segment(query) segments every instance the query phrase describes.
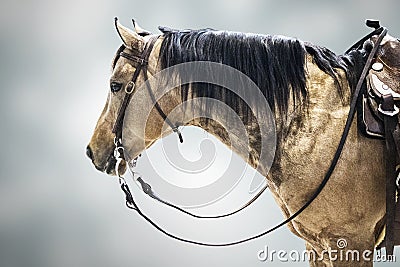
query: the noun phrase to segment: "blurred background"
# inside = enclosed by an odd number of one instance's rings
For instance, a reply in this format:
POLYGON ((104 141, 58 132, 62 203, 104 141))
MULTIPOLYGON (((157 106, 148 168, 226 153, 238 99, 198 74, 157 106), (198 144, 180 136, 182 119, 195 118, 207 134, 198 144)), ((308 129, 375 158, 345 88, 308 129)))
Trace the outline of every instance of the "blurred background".
MULTIPOLYGON (((180 29, 210 27, 216 29, 292 36, 327 47, 340 54, 369 31, 364 24, 366 18, 378 18, 392 36, 400 37, 399 2, 395 0, 367 1, 287 1, 236 0, 170 1, 154 0, 140 1, 80 0, 60 1, 38 0, 2 0, 0 4, 0 111, 1 116, 0 215, 0 267, 129 266, 283 266, 284 262, 274 261, 259 262, 256 254, 266 246, 271 250, 304 250, 304 243, 285 228, 250 243, 226 248, 199 247, 177 242, 162 235, 126 207, 116 179, 96 171, 85 155, 85 149, 107 97, 111 60, 121 42, 114 29, 113 18, 118 15, 122 24, 130 25, 132 17, 145 29, 156 32, 158 24, 180 29)), ((212 242, 232 241, 258 233, 278 223, 282 218, 279 208, 268 193, 239 216, 211 223, 193 220, 157 204, 133 188, 138 201, 148 215, 171 232, 183 237, 212 242)), ((223 213, 241 206, 249 198, 248 189, 251 179, 234 189, 229 196, 205 209, 204 213, 223 213)), ((187 129, 185 139, 190 140, 205 134, 200 130, 187 129)), ((198 143, 185 142, 184 151, 198 151, 198 143)), ((147 154, 160 154, 163 146, 156 144, 147 154)), ((141 172, 153 172, 144 157, 141 172)), ((290 266, 308 266, 308 262, 290 262, 290 266)), ((376 266, 396 266, 385 262, 376 266)), ((219 150, 221 145, 213 141, 219 150)), ((163 170, 162 163, 156 169, 163 170)), ((170 142, 176 142, 175 135, 170 142)), ((397 247, 398 262, 400 253, 397 247)))

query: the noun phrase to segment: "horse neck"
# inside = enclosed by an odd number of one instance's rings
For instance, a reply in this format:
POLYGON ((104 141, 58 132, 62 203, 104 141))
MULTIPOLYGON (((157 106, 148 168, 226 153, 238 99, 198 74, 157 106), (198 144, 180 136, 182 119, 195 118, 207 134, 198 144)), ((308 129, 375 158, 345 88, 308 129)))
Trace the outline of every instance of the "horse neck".
POLYGON ((242 114, 238 114, 235 112, 221 100, 210 99, 202 100, 192 97, 191 90, 189 88, 188 99, 182 105, 182 114, 184 114, 184 119, 181 125, 195 126, 203 129, 215 137, 230 149, 238 155, 251 166, 260 172, 263 173, 266 168, 263 166, 259 165, 261 146, 261 140, 259 126, 253 116, 243 120, 242 114), (209 101, 205 106, 203 101, 209 101))
MULTIPOLYGON (((315 64, 311 56, 306 56, 308 97, 310 102, 307 109, 297 108, 304 103, 300 102, 295 106, 292 98, 289 98, 287 115, 281 116, 279 113, 273 114, 271 119, 269 116, 256 118, 253 116, 246 118, 245 114, 240 114, 241 108, 237 109, 236 111, 221 99, 215 100, 207 105, 204 105, 190 93, 196 84, 190 86, 186 102, 180 102, 180 114, 183 114, 183 119, 179 120, 181 125, 188 125, 200 127, 214 136, 230 149, 238 155, 252 167, 259 171, 262 175, 266 176, 273 160, 275 163, 279 161, 282 141, 289 135, 293 134, 299 127, 311 127, 308 114, 314 107, 318 110, 322 109, 328 112, 332 108, 342 109, 344 104, 340 99, 334 81, 315 64), (328 87, 333 90, 320 90, 322 84, 331 82, 328 87), (266 131, 269 139, 274 135, 273 142, 267 141, 265 144, 265 135, 266 131), (269 153, 265 159, 265 152, 269 153), (278 149, 276 153, 274 149, 278 149)), ((345 75, 342 70, 337 70, 340 74, 342 86, 348 88, 347 80, 344 79, 345 75)), ((345 90, 344 98, 348 98, 351 90, 345 90)), ((182 98, 182 91, 175 96, 182 98)))

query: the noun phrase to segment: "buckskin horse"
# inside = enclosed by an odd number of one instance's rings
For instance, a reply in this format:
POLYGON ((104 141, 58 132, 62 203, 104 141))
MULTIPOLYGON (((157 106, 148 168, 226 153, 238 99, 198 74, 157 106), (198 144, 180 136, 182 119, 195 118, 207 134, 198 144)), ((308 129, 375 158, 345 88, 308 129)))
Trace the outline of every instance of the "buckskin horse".
MULTIPOLYGON (((400 40, 386 34, 386 30, 375 23, 375 31, 361 40, 343 55, 335 55, 329 49, 288 37, 208 30, 175 30, 163 27, 161 35, 154 35, 134 24, 133 30, 123 27, 116 19, 115 24, 123 43, 114 57, 107 103, 98 121, 86 152, 96 169, 111 175, 121 176, 142 152, 163 136, 175 132, 181 137, 179 126, 191 125, 201 127, 218 138, 264 176, 273 195, 287 220, 285 222, 293 233, 306 241, 306 249, 318 256, 310 261, 311 266, 372 266, 372 252, 381 239, 388 216, 385 196, 396 199, 396 188, 388 193, 387 178, 388 162, 396 167, 396 154, 387 154, 397 141, 391 143, 385 140, 388 135, 396 137, 384 124, 387 116, 396 120, 392 129, 397 127, 397 108, 393 103, 400 99, 400 40), (210 62, 239 70, 257 86, 258 92, 247 89, 248 104, 238 95, 221 85, 202 82, 184 83, 182 76, 188 75, 194 79, 195 74, 182 68, 173 69, 166 80, 177 82, 174 89, 163 93, 160 84, 148 82, 153 76, 169 68, 193 62, 210 62), (338 248, 338 239, 346 239, 346 251, 369 252, 352 261, 332 258, 325 252, 338 248), (237 115, 244 127, 248 141, 242 140, 239 133, 229 133, 236 127, 227 128, 232 122, 231 114, 212 101, 193 101, 206 98, 214 100, 227 106, 237 115), (260 153, 265 150, 262 129, 265 125, 276 132, 276 146, 264 159, 260 153), (256 115, 265 107, 255 104, 260 91, 273 115, 262 120, 256 115), (186 113, 190 116, 169 116, 173 113, 186 113), (389 95, 388 104, 380 100, 389 95), (195 114, 208 114, 209 117, 199 117, 195 114), (270 165, 264 161, 272 158, 270 165), (351 120, 357 112, 357 120, 351 120)), ((123 181, 121 187, 127 195, 127 200, 143 216, 123 181)), ((197 70, 213 75, 212 68, 203 65, 197 70)), ((386 234, 386 241, 391 240, 387 248, 398 242, 386 234)), ((151 186, 142 188, 151 195, 151 186)), ((389 229, 398 235, 399 228, 389 229)), ((400 218, 396 217, 395 227, 400 218)))

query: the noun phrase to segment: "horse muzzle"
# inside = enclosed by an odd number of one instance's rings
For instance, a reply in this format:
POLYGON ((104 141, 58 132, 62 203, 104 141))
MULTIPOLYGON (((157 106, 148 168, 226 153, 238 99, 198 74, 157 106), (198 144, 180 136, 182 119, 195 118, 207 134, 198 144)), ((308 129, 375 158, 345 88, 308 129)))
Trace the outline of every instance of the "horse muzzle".
POLYGON ((91 161, 95 168, 101 172, 114 176, 121 175, 125 173, 127 165, 126 166, 126 161, 122 158, 120 157, 116 158, 115 155, 114 151, 111 152, 104 163, 100 163, 96 162, 93 151, 92 150, 89 144, 86 148, 86 154, 91 161))

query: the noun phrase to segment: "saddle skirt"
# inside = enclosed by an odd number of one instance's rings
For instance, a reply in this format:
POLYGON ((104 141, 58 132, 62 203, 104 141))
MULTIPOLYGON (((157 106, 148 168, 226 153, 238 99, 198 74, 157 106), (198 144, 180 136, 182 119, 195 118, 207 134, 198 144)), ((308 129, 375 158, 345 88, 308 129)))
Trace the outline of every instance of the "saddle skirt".
POLYGON ((400 73, 397 73, 390 68, 379 56, 373 64, 366 79, 366 87, 359 104, 358 113, 358 122, 359 128, 366 137, 385 139, 385 129, 382 115, 379 111, 379 105, 382 95, 388 94, 392 94, 395 101, 400 101, 400 73))

